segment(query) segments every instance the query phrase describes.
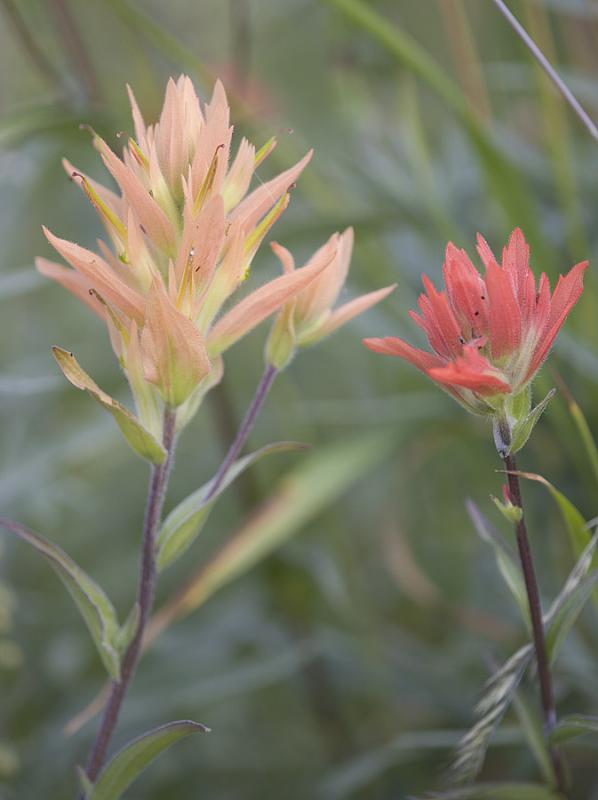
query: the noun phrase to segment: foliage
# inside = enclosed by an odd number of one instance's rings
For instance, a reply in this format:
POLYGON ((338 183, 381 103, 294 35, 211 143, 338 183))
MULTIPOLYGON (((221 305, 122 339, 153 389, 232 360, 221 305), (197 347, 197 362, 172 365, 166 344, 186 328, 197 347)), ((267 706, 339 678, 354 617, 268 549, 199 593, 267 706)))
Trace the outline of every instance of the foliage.
MULTIPOLYGON (((598 284, 595 277, 598 150, 489 2, 429 0, 434 12, 422 13, 422 0, 327 0, 171 2, 1 2, 0 227, 0 510, 55 542, 103 587, 123 621, 131 605, 146 475, 142 461, 119 445, 115 424, 59 379, 48 345, 68 342, 108 396, 128 402, 104 332, 66 293, 35 278, 33 256, 48 253, 40 231, 42 221, 92 245, 100 227, 58 163, 66 152, 82 170, 98 170, 81 122, 92 126, 118 148, 117 134, 128 123, 124 82, 136 85, 143 106, 156 111, 167 75, 189 70, 205 96, 215 73, 223 74, 241 117, 238 132, 261 142, 277 134, 281 144, 258 174, 264 181, 315 144, 314 164, 292 195, 295 211, 273 234, 303 257, 335 230, 355 225, 356 253, 349 284, 350 297, 398 281, 399 288, 386 302, 292 364, 276 385, 251 440, 251 450, 286 437, 313 444, 313 455, 374 432, 379 451, 342 496, 333 492, 298 521, 292 537, 214 594, 199 612, 171 626, 152 646, 123 715, 122 742, 183 714, 205 721, 213 731, 154 764, 129 793, 150 800, 174 797, 244 798, 398 798, 446 790, 441 778, 492 663, 505 663, 524 641, 518 602, 511 605, 490 548, 479 542, 462 503, 467 495, 504 534, 499 563, 515 585, 509 529, 487 499, 503 482, 487 425, 475 425, 407 366, 371 357, 360 345, 362 335, 408 334, 407 308, 415 305, 422 270, 437 278, 447 238, 464 247, 479 229, 495 245, 518 223, 531 239, 535 266, 555 277, 577 260, 591 258, 586 291, 551 359, 561 380, 545 373, 537 383, 535 404, 555 385, 559 388, 521 456, 520 468, 549 479, 555 506, 543 486, 523 482, 529 525, 545 600, 556 596, 590 537, 583 524, 596 515, 598 284), (33 36, 33 50, 5 15, 15 5, 33 36), (69 9, 76 28, 61 25, 63 8, 69 9)), ((19 669, 1 669, 0 797, 74 797, 77 778, 70 772, 94 723, 73 738, 59 736, 60 727, 92 699, 106 673, 51 571, 18 542, 4 535, 0 575, 17 599, 9 632, 1 627, 9 602, 0 591, 0 656, 9 637, 25 654, 19 669)), ((262 329, 230 355, 226 378, 179 452, 171 497, 185 499, 212 476, 258 379, 267 332, 262 329)), ((563 718, 556 733, 577 778, 573 797, 595 793, 596 622, 584 612, 558 655, 557 685, 563 718)), ((192 547, 164 575, 160 605, 167 604, 181 585, 217 558, 250 514, 267 502, 288 473, 313 456, 292 453, 262 460, 227 489, 192 547)), ((596 18, 590 3, 527 1, 511 5, 594 117, 598 116, 596 18)), ((476 788, 458 797, 544 797, 540 772, 513 711, 495 703, 490 710, 501 719, 476 788)), ((262 254, 247 287, 276 272, 275 259, 262 254)), ((587 577, 560 619, 567 623, 593 579, 587 577)))

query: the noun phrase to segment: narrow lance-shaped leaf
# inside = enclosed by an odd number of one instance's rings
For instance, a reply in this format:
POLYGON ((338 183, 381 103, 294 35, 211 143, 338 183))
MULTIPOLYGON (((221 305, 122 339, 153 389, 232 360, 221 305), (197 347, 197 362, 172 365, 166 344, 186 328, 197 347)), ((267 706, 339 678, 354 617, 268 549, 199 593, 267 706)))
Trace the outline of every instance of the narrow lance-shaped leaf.
POLYGON ((525 624, 529 627, 529 609, 523 576, 516 555, 508 544, 494 528, 480 511, 476 504, 468 498, 465 503, 467 511, 480 538, 493 548, 499 570, 514 598, 519 608, 525 624))
POLYGON ((120 671, 120 659, 113 641, 119 626, 116 614, 111 602, 105 593, 92 578, 79 567, 62 549, 20 524, 4 519, 0 519, 0 526, 13 533, 30 545, 46 559, 55 570, 73 598, 92 636, 103 662, 112 678, 118 679, 120 671))
POLYGON ((598 544, 598 532, 596 532, 582 553, 570 574, 563 588, 544 617, 544 622, 546 629, 546 645, 551 663, 556 659, 567 634, 575 623, 585 604, 591 595, 594 588, 598 583, 598 570, 590 571, 594 563, 596 548, 598 544))
POLYGON ((555 782, 555 776, 544 732, 544 727, 536 706, 527 700, 520 691, 513 696, 513 706, 522 729, 544 779, 552 786, 555 782))
MULTIPOLYGON (((393 433, 386 432, 382 434, 369 435, 325 447, 305 459, 300 466, 284 476, 263 506, 231 537, 220 551, 204 566, 157 612, 146 632, 143 646, 148 647, 172 622, 191 613, 214 594, 258 563, 298 532, 321 511, 332 503, 355 482, 388 458, 397 441, 393 433)), ((100 695, 67 725, 68 735, 74 734, 103 708, 104 697, 100 695)))
POLYGON ((580 435, 586 454, 591 465, 594 477, 598 483, 598 448, 587 420, 580 407, 574 399, 570 396, 567 400, 567 404, 571 415, 580 435))
POLYGON ((311 456, 282 480, 277 490, 241 529, 223 547, 156 616, 150 626, 148 640, 153 640, 172 620, 190 613, 220 589, 250 569, 298 531, 305 523, 333 501, 355 481, 387 457, 396 443, 392 435, 387 434, 370 436, 335 445, 311 456))
POLYGON ((590 571, 594 561, 596 548, 598 544, 598 531, 593 537, 582 553, 559 594, 544 617, 544 623, 546 631, 546 646, 550 662, 554 662, 558 656, 567 635, 573 626, 598 583, 598 570, 590 571))
POLYGON ((552 372, 558 383, 560 393, 565 402, 568 411, 574 424, 593 474, 594 479, 598 485, 598 447, 586 417, 559 371, 553 365, 552 372))
MULTIPOLYGON (((587 523, 579 510, 569 499, 544 477, 536 473, 520 472, 521 477, 538 482, 547 488, 558 507, 562 517, 571 542, 572 549, 575 556, 581 560, 582 554, 587 551, 590 534, 591 523, 587 523)), ((598 569, 598 558, 594 554, 587 570, 592 566, 598 569)), ((598 609, 598 591, 593 593, 594 604, 598 609)), ((591 548, 593 554, 595 548, 591 548)))
POLYGON ((186 720, 170 723, 155 729, 132 741, 116 754, 100 774, 87 800, 118 800, 135 779, 165 750, 178 741, 192 734, 210 731, 207 727, 202 724, 186 720))
POLYGON ((551 743, 558 744, 574 738, 591 733, 598 733, 598 717, 586 715, 577 714, 562 718, 553 730, 550 736, 551 743))
POLYGON ((552 398, 557 391, 552 388, 541 402, 537 404, 525 418, 515 424, 513 432, 512 441, 508 453, 514 454, 521 450, 528 440, 535 426, 552 398))
POLYGON ((90 797, 93 790, 93 785, 83 768, 79 766, 76 771, 77 772, 77 776, 83 797, 83 800, 89 800, 90 797))
POLYGON ((123 624, 115 634, 114 639, 115 646, 120 654, 124 654, 132 640, 138 628, 140 616, 140 610, 139 603, 135 602, 127 618, 123 624))
POLYGON ((540 483, 547 488, 558 507, 561 514, 571 541, 575 556, 578 557, 587 545, 590 538, 590 534, 584 518, 580 512, 570 500, 551 483, 541 475, 535 473, 525 472, 517 472, 520 477, 540 483))
POLYGON ((334 500, 361 476, 388 457, 397 440, 386 432, 384 436, 377 435, 365 437, 329 447, 305 459, 299 467, 283 478, 277 489, 258 511, 190 581, 158 613, 150 625, 147 641, 153 640, 172 620, 190 613, 217 591, 250 569, 298 531, 304 524, 334 500))
POLYGON ((165 569, 184 553, 198 536, 212 509, 220 496, 240 474, 263 458, 272 454, 304 449, 308 446, 299 443, 291 442, 281 442, 266 446, 236 461, 230 468, 216 493, 208 500, 213 483, 213 479, 208 482, 186 498, 168 515, 159 532, 157 539, 157 563, 159 571, 165 569))
POLYGON ((55 346, 53 352, 57 362, 66 377, 74 386, 89 393, 95 400, 112 414, 125 438, 134 451, 143 458, 153 463, 158 464, 162 463, 166 456, 166 452, 162 446, 154 437, 127 408, 100 389, 90 376, 83 370, 71 352, 55 346))
POLYGON ((589 542, 584 549, 570 573, 561 591, 544 616, 544 621, 545 625, 551 625, 563 604, 577 588, 582 580, 589 574, 594 562, 595 554, 598 543, 598 531, 596 531, 589 542))
POLYGON ((554 616, 548 629, 546 637, 546 646, 550 662, 554 662, 558 656, 565 639, 577 620, 586 603, 591 596, 594 589, 598 584, 598 569, 583 578, 574 590, 565 599, 554 616))
MULTIPOLYGON (((478 720, 459 745, 453 765, 454 774, 457 780, 467 782, 475 779, 483 764, 486 752, 492 737, 505 712, 513 700, 520 682, 533 659, 533 649, 531 644, 527 644, 515 653, 488 682, 486 694, 476 709, 478 720)), ((590 573, 595 549, 598 544, 598 532, 585 549, 570 574, 561 592, 544 616, 547 651, 552 662, 557 657, 566 636, 598 581, 598 571, 590 573)))

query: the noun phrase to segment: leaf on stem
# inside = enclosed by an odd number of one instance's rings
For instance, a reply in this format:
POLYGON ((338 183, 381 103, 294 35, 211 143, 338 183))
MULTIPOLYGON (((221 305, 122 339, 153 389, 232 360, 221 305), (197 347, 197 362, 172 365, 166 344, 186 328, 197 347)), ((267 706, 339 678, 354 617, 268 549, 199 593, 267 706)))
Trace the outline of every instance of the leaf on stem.
POLYGON ((544 731, 544 726, 535 704, 528 701, 520 690, 513 696, 513 707, 532 753, 544 778, 549 785, 554 785, 556 779, 544 731))
MULTIPOLYGON (((476 708, 477 722, 461 741, 458 746, 453 765, 454 776, 457 781, 466 783, 475 779, 481 769, 490 741, 504 714, 513 700, 518 687, 528 667, 533 660, 534 652, 531 644, 527 644, 516 652, 489 680, 486 693, 476 708)), ((598 582, 598 570, 590 572, 598 539, 597 532, 583 552, 570 574, 561 592, 554 601, 543 619, 546 635, 546 647, 551 664, 556 659, 567 635, 598 582)))
POLYGON ((598 582, 598 570, 590 571, 594 563, 596 548, 598 544, 598 532, 596 532, 585 548, 571 572, 561 591, 544 616, 544 622, 546 630, 546 645, 550 661, 554 662, 558 655, 566 636, 576 621, 584 606, 598 582))
POLYGON ((117 631, 114 638, 115 647, 120 654, 124 655, 136 633, 138 628, 140 617, 140 607, 138 602, 135 602, 127 618, 121 627, 117 631))
POLYGON ((558 655, 566 637, 577 620, 586 603, 591 596, 594 589, 598 584, 598 570, 595 570, 581 579, 572 591, 565 596, 559 604, 558 608, 552 616, 546 635, 546 646, 550 663, 554 663, 558 655))
POLYGON ((112 414, 125 438, 133 450, 144 459, 156 464, 162 463, 166 456, 166 451, 156 439, 128 409, 119 402, 104 392, 82 368, 77 361, 72 353, 58 347, 53 347, 53 354, 59 366, 67 379, 76 387, 85 391, 112 414))
POLYGON ((325 448, 305 459, 300 466, 284 477, 272 495, 207 564, 203 566, 191 579, 156 615, 149 627, 148 641, 152 641, 172 620, 188 615, 221 588, 242 575, 302 528, 305 523, 334 501, 358 479, 388 457, 397 441, 393 436, 386 433, 362 437, 325 448))
POLYGON ((516 453, 521 450, 528 440, 533 430, 556 391, 555 389, 551 389, 542 401, 535 406, 522 420, 516 422, 514 427, 512 441, 507 453, 507 455, 516 453))
POLYGON ((90 797, 93 790, 93 785, 87 775, 85 771, 82 767, 78 766, 76 769, 79 785, 83 796, 83 800, 89 800, 90 797))
POLYGON ((164 751, 176 742, 192 734, 203 732, 209 732, 209 728, 201 724, 187 720, 174 722, 159 727, 132 741, 117 753, 102 771, 86 800, 118 800, 135 779, 164 751))
POLYGON ((553 730, 550 736, 550 741, 554 744, 560 744, 571 739, 590 733, 598 733, 598 717, 586 715, 577 714, 565 717, 561 719, 553 730))
POLYGON ((58 574, 73 598, 89 630, 108 673, 113 679, 118 680, 120 672, 120 658, 114 642, 119 626, 115 610, 110 600, 98 584, 86 573, 60 548, 22 525, 2 518, 0 525, 30 545, 46 559, 58 574))
POLYGON ((519 608, 525 624, 529 627, 529 609, 523 576, 519 562, 516 554, 497 530, 492 526, 473 501, 468 498, 465 502, 467 512, 479 537, 493 548, 499 570, 514 598, 519 608))
MULTIPOLYGON (((310 521, 340 497, 350 486, 388 458, 397 443, 396 434, 386 431, 382 434, 366 435, 324 447, 307 457, 300 465, 282 478, 271 495, 246 523, 241 526, 207 564, 203 565, 177 593, 160 608, 149 624, 143 646, 148 647, 170 624, 194 611, 217 592, 259 563, 304 527, 310 521)), ((69 736, 75 733, 103 708, 104 696, 98 695, 90 705, 68 723, 66 729, 69 736)))
POLYGON ((205 484, 180 503, 166 518, 158 534, 157 541, 157 566, 160 571, 169 566, 191 546, 201 531, 213 507, 220 496, 240 474, 263 458, 272 454, 306 449, 307 445, 294 442, 281 442, 268 445, 238 460, 232 465, 215 494, 209 498, 214 479, 205 484))
POLYGON ((541 475, 535 473, 525 472, 517 472, 516 474, 520 477, 540 483, 547 488, 558 507, 560 511, 572 544, 575 556, 578 558, 588 543, 590 536, 586 522, 583 516, 571 501, 551 483, 541 475))

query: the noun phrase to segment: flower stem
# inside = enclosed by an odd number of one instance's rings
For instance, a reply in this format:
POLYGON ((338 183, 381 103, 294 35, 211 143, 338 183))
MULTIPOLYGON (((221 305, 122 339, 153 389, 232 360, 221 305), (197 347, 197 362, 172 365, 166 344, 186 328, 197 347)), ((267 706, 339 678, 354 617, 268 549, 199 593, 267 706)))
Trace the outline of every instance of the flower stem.
POLYGON ((217 472, 213 479, 212 484, 206 497, 206 502, 213 497, 221 486, 228 471, 237 458, 245 443, 252 429, 256 419, 268 395, 270 389, 278 373, 277 368, 269 364, 265 368, 253 398, 235 438, 217 472))
POLYGON ((155 538, 160 521, 175 447, 175 434, 176 412, 167 408, 164 413, 163 428, 163 444, 168 455, 162 464, 152 466, 143 526, 142 551, 137 601, 139 612, 139 619, 135 634, 126 651, 122 662, 120 680, 112 682, 110 694, 105 707, 102 721, 88 759, 86 769, 87 777, 94 783, 105 761, 107 750, 116 726, 121 708, 141 654, 144 632, 151 613, 154 599, 156 579, 155 538))
MULTIPOLYGON (((504 459, 508 477, 509 493, 512 503, 521 509, 522 514, 520 519, 515 525, 517 544, 527 594, 537 666, 544 720, 544 732, 547 739, 557 723, 554 695, 549 662, 546 649, 542 610, 539 592, 525 520, 519 478, 517 474, 517 464, 514 455, 507 455, 504 459)), ((548 744, 548 748, 557 789, 563 793, 565 788, 565 779, 563 765, 558 750, 552 745, 548 744)))

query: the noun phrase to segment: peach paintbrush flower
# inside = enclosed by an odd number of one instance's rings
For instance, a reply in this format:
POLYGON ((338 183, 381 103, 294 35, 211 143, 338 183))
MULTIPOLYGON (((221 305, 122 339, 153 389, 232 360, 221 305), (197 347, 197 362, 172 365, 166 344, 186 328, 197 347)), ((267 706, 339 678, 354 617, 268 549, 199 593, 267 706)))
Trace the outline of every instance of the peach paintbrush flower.
POLYGON ((272 138, 259 152, 244 138, 229 165, 232 130, 229 123, 229 108, 222 84, 216 84, 211 102, 202 108, 189 77, 169 81, 160 118, 154 126, 145 124, 133 93, 129 88, 135 136, 128 139, 121 160, 95 132, 93 142, 120 192, 112 192, 64 161, 66 172, 79 184, 98 213, 110 239, 111 247, 100 240, 98 254, 44 231, 50 243, 71 268, 41 258, 36 261, 39 271, 66 287, 106 322, 114 349, 131 384, 140 415, 147 426, 155 426, 160 402, 194 410, 204 393, 220 379, 222 353, 311 282, 327 265, 328 253, 323 253, 306 267, 268 282, 220 317, 221 308, 244 282, 260 243, 289 203, 289 190, 311 158, 311 151, 291 168, 249 193, 253 173, 276 145, 272 138))
MULTIPOLYGON (((361 296, 338 307, 333 308, 346 281, 353 249, 353 228, 348 228, 342 234, 336 233, 316 252, 302 269, 310 269, 314 263, 327 262, 327 266, 307 287, 287 301, 281 310, 272 328, 266 352, 267 361, 279 369, 287 365, 297 348, 315 344, 355 317, 382 300, 394 290, 396 284, 361 296)), ((293 274, 295 264, 292 253, 274 241, 271 247, 280 260, 285 274, 293 274)))
POLYGON ((561 326, 582 293, 584 272, 588 262, 576 264, 565 277, 561 276, 552 295, 547 276, 542 272, 538 286, 529 265, 529 248, 521 231, 517 228, 511 235, 500 265, 485 240, 478 235, 478 251, 486 271, 483 279, 465 252, 448 243, 443 269, 446 291, 438 291, 424 274, 423 281, 426 291, 419 299, 420 314, 410 310, 411 318, 426 334, 433 352, 422 351, 395 337, 365 339, 364 344, 373 351, 399 357, 415 365, 472 412, 494 416, 513 417, 509 426, 512 431, 515 420, 529 415, 529 385, 547 356, 561 326))

